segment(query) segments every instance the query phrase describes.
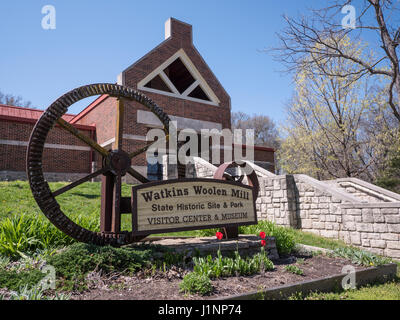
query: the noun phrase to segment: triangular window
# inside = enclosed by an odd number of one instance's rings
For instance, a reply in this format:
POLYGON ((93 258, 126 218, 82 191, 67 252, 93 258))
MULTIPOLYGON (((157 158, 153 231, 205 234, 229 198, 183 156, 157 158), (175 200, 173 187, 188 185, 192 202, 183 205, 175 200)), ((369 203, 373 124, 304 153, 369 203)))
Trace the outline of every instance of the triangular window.
POLYGON ((199 99, 203 100, 210 101, 210 100, 206 94, 200 86, 198 85, 188 96, 190 97, 199 99))
POLYGON ((156 77, 155 77, 146 84, 145 87, 159 90, 168 92, 172 92, 168 87, 166 84, 158 74, 156 77))
POLYGON ((215 105, 219 105, 219 100, 182 49, 175 54, 162 64, 145 78, 138 83, 138 89, 145 90, 181 98, 200 102, 215 105))
POLYGON ((166 75, 174 85, 177 90, 182 94, 195 80, 194 78, 184 65, 180 58, 178 58, 166 68, 163 70, 166 75))

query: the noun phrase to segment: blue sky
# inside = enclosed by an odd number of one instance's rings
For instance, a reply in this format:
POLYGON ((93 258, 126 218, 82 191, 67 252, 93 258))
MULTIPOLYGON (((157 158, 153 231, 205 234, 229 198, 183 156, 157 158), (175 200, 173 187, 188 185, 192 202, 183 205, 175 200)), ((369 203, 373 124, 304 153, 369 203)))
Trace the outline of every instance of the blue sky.
MULTIPOLYGON (((287 0, 283 1, 262 0, 258 1, 238 1, 234 0, 204 1, 183 0, 157 1, 115 0, 111 1, 37 0, 15 0, 0 2, 0 91, 20 95, 38 108, 45 109, 62 94, 81 85, 99 82, 115 82, 119 73, 164 40, 164 23, 171 16, 193 25, 194 44, 232 98, 232 110, 268 115, 279 123, 284 119, 284 106, 292 94, 291 76, 280 72, 284 68, 271 55, 261 52, 264 48, 276 46, 278 42, 275 33, 284 28, 282 14, 293 16, 305 12, 306 7, 321 5, 321 1, 312 0, 306 1, 287 0), (56 30, 42 30, 42 6, 49 4, 56 8, 56 30)), ((70 108, 69 113, 77 113, 90 101, 70 108)))

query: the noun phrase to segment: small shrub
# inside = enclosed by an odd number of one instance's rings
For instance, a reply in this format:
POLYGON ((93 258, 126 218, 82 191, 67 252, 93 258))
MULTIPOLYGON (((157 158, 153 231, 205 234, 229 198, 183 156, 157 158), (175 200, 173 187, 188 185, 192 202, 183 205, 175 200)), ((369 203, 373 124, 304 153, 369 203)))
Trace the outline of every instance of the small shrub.
POLYGON ((304 275, 304 274, 303 270, 298 267, 299 266, 291 265, 287 265, 286 267, 285 265, 285 270, 291 273, 298 275, 304 275))
POLYGON ((337 248, 333 251, 332 255, 337 257, 341 257, 346 259, 351 260, 352 263, 365 266, 377 266, 389 263, 392 261, 390 258, 381 257, 369 252, 354 248, 350 247, 345 248, 337 248))
POLYGON ((38 284, 46 275, 39 270, 35 269, 27 271, 5 270, 0 270, 0 288, 6 288, 9 290, 18 291, 22 287, 32 288, 38 284))
POLYGON ((143 248, 116 248, 109 246, 104 247, 80 243, 75 243, 65 250, 48 258, 47 263, 55 267, 57 276, 64 280, 64 286, 70 289, 76 285, 79 286, 78 290, 85 288, 84 279, 85 275, 89 272, 95 270, 107 273, 119 271, 120 272, 131 273, 144 266, 149 265, 153 250, 143 246, 143 248))
POLYGON ((261 231, 265 232, 267 236, 271 236, 275 237, 277 249, 280 254, 289 254, 293 250, 295 246, 295 242, 294 237, 291 233, 289 229, 284 227, 278 226, 274 223, 266 220, 262 220, 257 222, 259 223, 256 225, 243 226, 239 227, 239 233, 246 234, 256 234, 258 235, 261 231))
POLYGON ((213 290, 213 285, 212 287, 211 281, 209 277, 203 274, 200 274, 195 272, 191 272, 184 276, 184 277, 179 286, 181 292, 185 292, 185 293, 205 295, 211 293, 213 290))

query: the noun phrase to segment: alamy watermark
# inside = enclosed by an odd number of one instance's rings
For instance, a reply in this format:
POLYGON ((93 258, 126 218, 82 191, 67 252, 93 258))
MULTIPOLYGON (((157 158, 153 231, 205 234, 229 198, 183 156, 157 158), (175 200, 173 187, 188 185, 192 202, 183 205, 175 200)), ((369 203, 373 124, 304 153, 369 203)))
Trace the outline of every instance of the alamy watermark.
POLYGON ((43 16, 41 21, 41 25, 44 30, 52 30, 56 29, 56 10, 54 6, 52 5, 46 5, 42 7, 41 12, 44 16, 43 16))
MULTIPOLYGON (((146 150, 146 157, 149 164, 160 164, 164 162, 164 156, 168 154, 168 164, 177 164, 178 162, 182 164, 194 163, 194 158, 199 157, 213 164, 218 165, 221 163, 221 154, 222 152, 224 162, 228 162, 235 161, 240 164, 248 162, 254 162, 254 129, 234 129, 233 131, 229 129, 201 129, 199 132, 193 129, 187 128, 177 131, 177 125, 176 121, 170 121, 168 137, 163 130, 157 128, 149 130, 146 136, 146 141, 156 141, 146 150)), ((253 169, 247 165, 242 168, 246 174, 250 174, 253 169)))
POLYGON ((346 15, 342 18, 341 23, 343 29, 355 29, 356 27, 356 10, 354 6, 352 5, 346 5, 342 7, 341 12, 343 14, 345 14, 346 15))
POLYGON ((350 265, 347 265, 343 267, 341 272, 342 274, 346 274, 343 278, 341 284, 343 289, 346 290, 352 289, 356 289, 356 271, 354 267, 350 265))

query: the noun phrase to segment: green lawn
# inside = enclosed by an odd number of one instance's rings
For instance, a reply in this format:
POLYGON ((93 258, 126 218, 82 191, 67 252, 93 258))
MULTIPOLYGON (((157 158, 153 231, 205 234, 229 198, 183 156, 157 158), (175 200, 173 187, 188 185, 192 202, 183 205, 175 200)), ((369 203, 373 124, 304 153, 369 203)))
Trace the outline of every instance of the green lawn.
MULTIPOLYGON (((100 189, 101 185, 98 181, 92 183, 88 182, 80 185, 61 195, 56 198, 61 207, 62 211, 74 222, 78 222, 80 217, 99 221, 100 207, 100 189)), ((28 183, 24 181, 15 181, 11 182, 0 182, 0 221, 4 218, 22 214, 31 214, 43 216, 43 214, 37 205, 33 197, 28 183)), ((125 230, 131 230, 131 219, 129 215, 122 215, 122 228, 125 230)), ((56 190, 68 184, 64 182, 59 182, 55 183, 49 183, 51 190, 56 190)), ((131 185, 123 185, 122 192, 122 196, 126 197, 130 196, 131 185)))

